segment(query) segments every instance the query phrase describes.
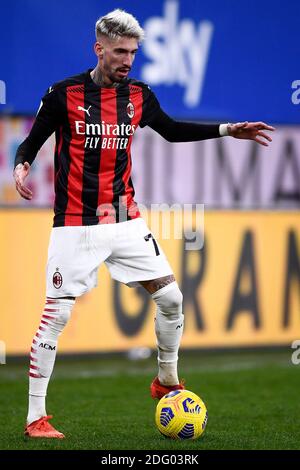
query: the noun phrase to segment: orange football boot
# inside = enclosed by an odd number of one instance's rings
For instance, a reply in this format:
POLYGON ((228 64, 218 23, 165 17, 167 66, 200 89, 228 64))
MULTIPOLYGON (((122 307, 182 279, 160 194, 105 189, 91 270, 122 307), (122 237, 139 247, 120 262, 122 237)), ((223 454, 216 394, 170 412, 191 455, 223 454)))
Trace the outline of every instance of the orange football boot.
POLYGON ((184 383, 182 380, 179 384, 171 386, 162 385, 159 380, 157 376, 155 378, 151 384, 150 388, 151 396, 154 399, 160 399, 165 395, 172 391, 177 390, 184 390, 185 388, 184 383))
POLYGON ((60 439, 65 438, 64 434, 56 430, 48 421, 52 418, 51 414, 50 416, 45 416, 33 422, 26 426, 24 434, 26 436, 34 438, 56 438, 60 439))

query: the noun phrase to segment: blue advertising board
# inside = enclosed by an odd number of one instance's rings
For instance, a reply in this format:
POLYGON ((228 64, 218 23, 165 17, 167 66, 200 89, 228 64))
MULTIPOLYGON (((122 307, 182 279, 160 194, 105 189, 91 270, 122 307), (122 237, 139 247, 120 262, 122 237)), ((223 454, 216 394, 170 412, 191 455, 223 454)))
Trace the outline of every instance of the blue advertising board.
POLYGON ((34 114, 39 106, 40 99, 49 85, 68 76, 76 74, 96 64, 96 58, 93 51, 95 21, 100 16, 115 8, 122 8, 136 16, 145 30, 146 38, 136 58, 131 75, 148 83, 156 94, 164 110, 174 117, 210 121, 264 120, 271 123, 300 124, 300 72, 299 68, 300 36, 299 28, 300 4, 299 0, 273 0, 242 2, 238 0, 184 0, 155 0, 151 2, 92 0, 81 2, 69 0, 15 0, 7 3, 2 2, 0 8, 1 23, 0 38, 0 113, 25 114, 34 114))

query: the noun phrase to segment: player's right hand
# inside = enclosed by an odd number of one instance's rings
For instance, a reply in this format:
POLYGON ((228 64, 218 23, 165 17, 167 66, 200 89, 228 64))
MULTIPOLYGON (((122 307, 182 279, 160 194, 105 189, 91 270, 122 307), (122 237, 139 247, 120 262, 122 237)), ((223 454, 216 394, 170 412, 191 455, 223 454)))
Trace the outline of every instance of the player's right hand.
POLYGON ((21 163, 16 166, 14 170, 13 174, 16 184, 16 189, 20 195, 20 196, 24 198, 24 199, 31 200, 33 195, 32 191, 24 185, 24 182, 29 173, 30 169, 30 165, 27 161, 23 164, 21 163))

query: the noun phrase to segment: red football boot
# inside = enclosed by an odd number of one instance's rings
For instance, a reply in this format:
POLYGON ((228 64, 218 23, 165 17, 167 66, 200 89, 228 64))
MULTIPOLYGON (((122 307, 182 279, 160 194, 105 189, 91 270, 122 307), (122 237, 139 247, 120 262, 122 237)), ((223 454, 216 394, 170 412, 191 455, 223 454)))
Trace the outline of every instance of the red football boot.
POLYGON ((151 396, 154 399, 160 399, 165 395, 172 391, 177 390, 184 390, 185 388, 183 381, 176 385, 170 386, 162 385, 159 380, 157 376, 155 378, 151 384, 150 388, 151 396))
POLYGON ((44 416, 26 426, 24 434, 26 436, 34 438, 56 438, 60 439, 65 438, 64 434, 58 431, 48 422, 53 416, 44 416))

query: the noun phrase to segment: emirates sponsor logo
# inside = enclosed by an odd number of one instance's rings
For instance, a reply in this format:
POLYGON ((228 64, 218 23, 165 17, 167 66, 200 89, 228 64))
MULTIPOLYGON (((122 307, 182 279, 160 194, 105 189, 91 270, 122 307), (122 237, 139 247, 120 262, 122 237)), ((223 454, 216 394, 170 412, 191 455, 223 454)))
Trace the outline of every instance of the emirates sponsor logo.
POLYGON ((99 149, 97 148, 106 149, 126 149, 129 143, 129 139, 127 138, 116 138, 108 137, 110 138, 102 137, 91 137, 87 136, 85 140, 85 144, 84 147, 90 149, 99 149))
MULTIPOLYGON (((94 149, 126 149, 129 143, 129 137, 133 135, 137 127, 138 126, 124 123, 118 124, 110 124, 103 121, 99 123, 87 123, 83 121, 76 120, 75 123, 75 130, 77 135, 85 135, 85 148, 94 149)), ((134 114, 134 107, 132 103, 128 103, 132 105, 129 112, 134 114)))
MULTIPOLYGON (((124 137, 128 137, 133 135, 136 129, 136 125, 126 124, 125 123, 119 124, 109 124, 102 120, 101 123, 87 123, 77 120, 79 121, 75 121, 75 128, 76 134, 80 135, 95 136, 103 136, 107 137, 114 136, 124 137)), ((134 113, 134 107, 133 110, 134 113)))

